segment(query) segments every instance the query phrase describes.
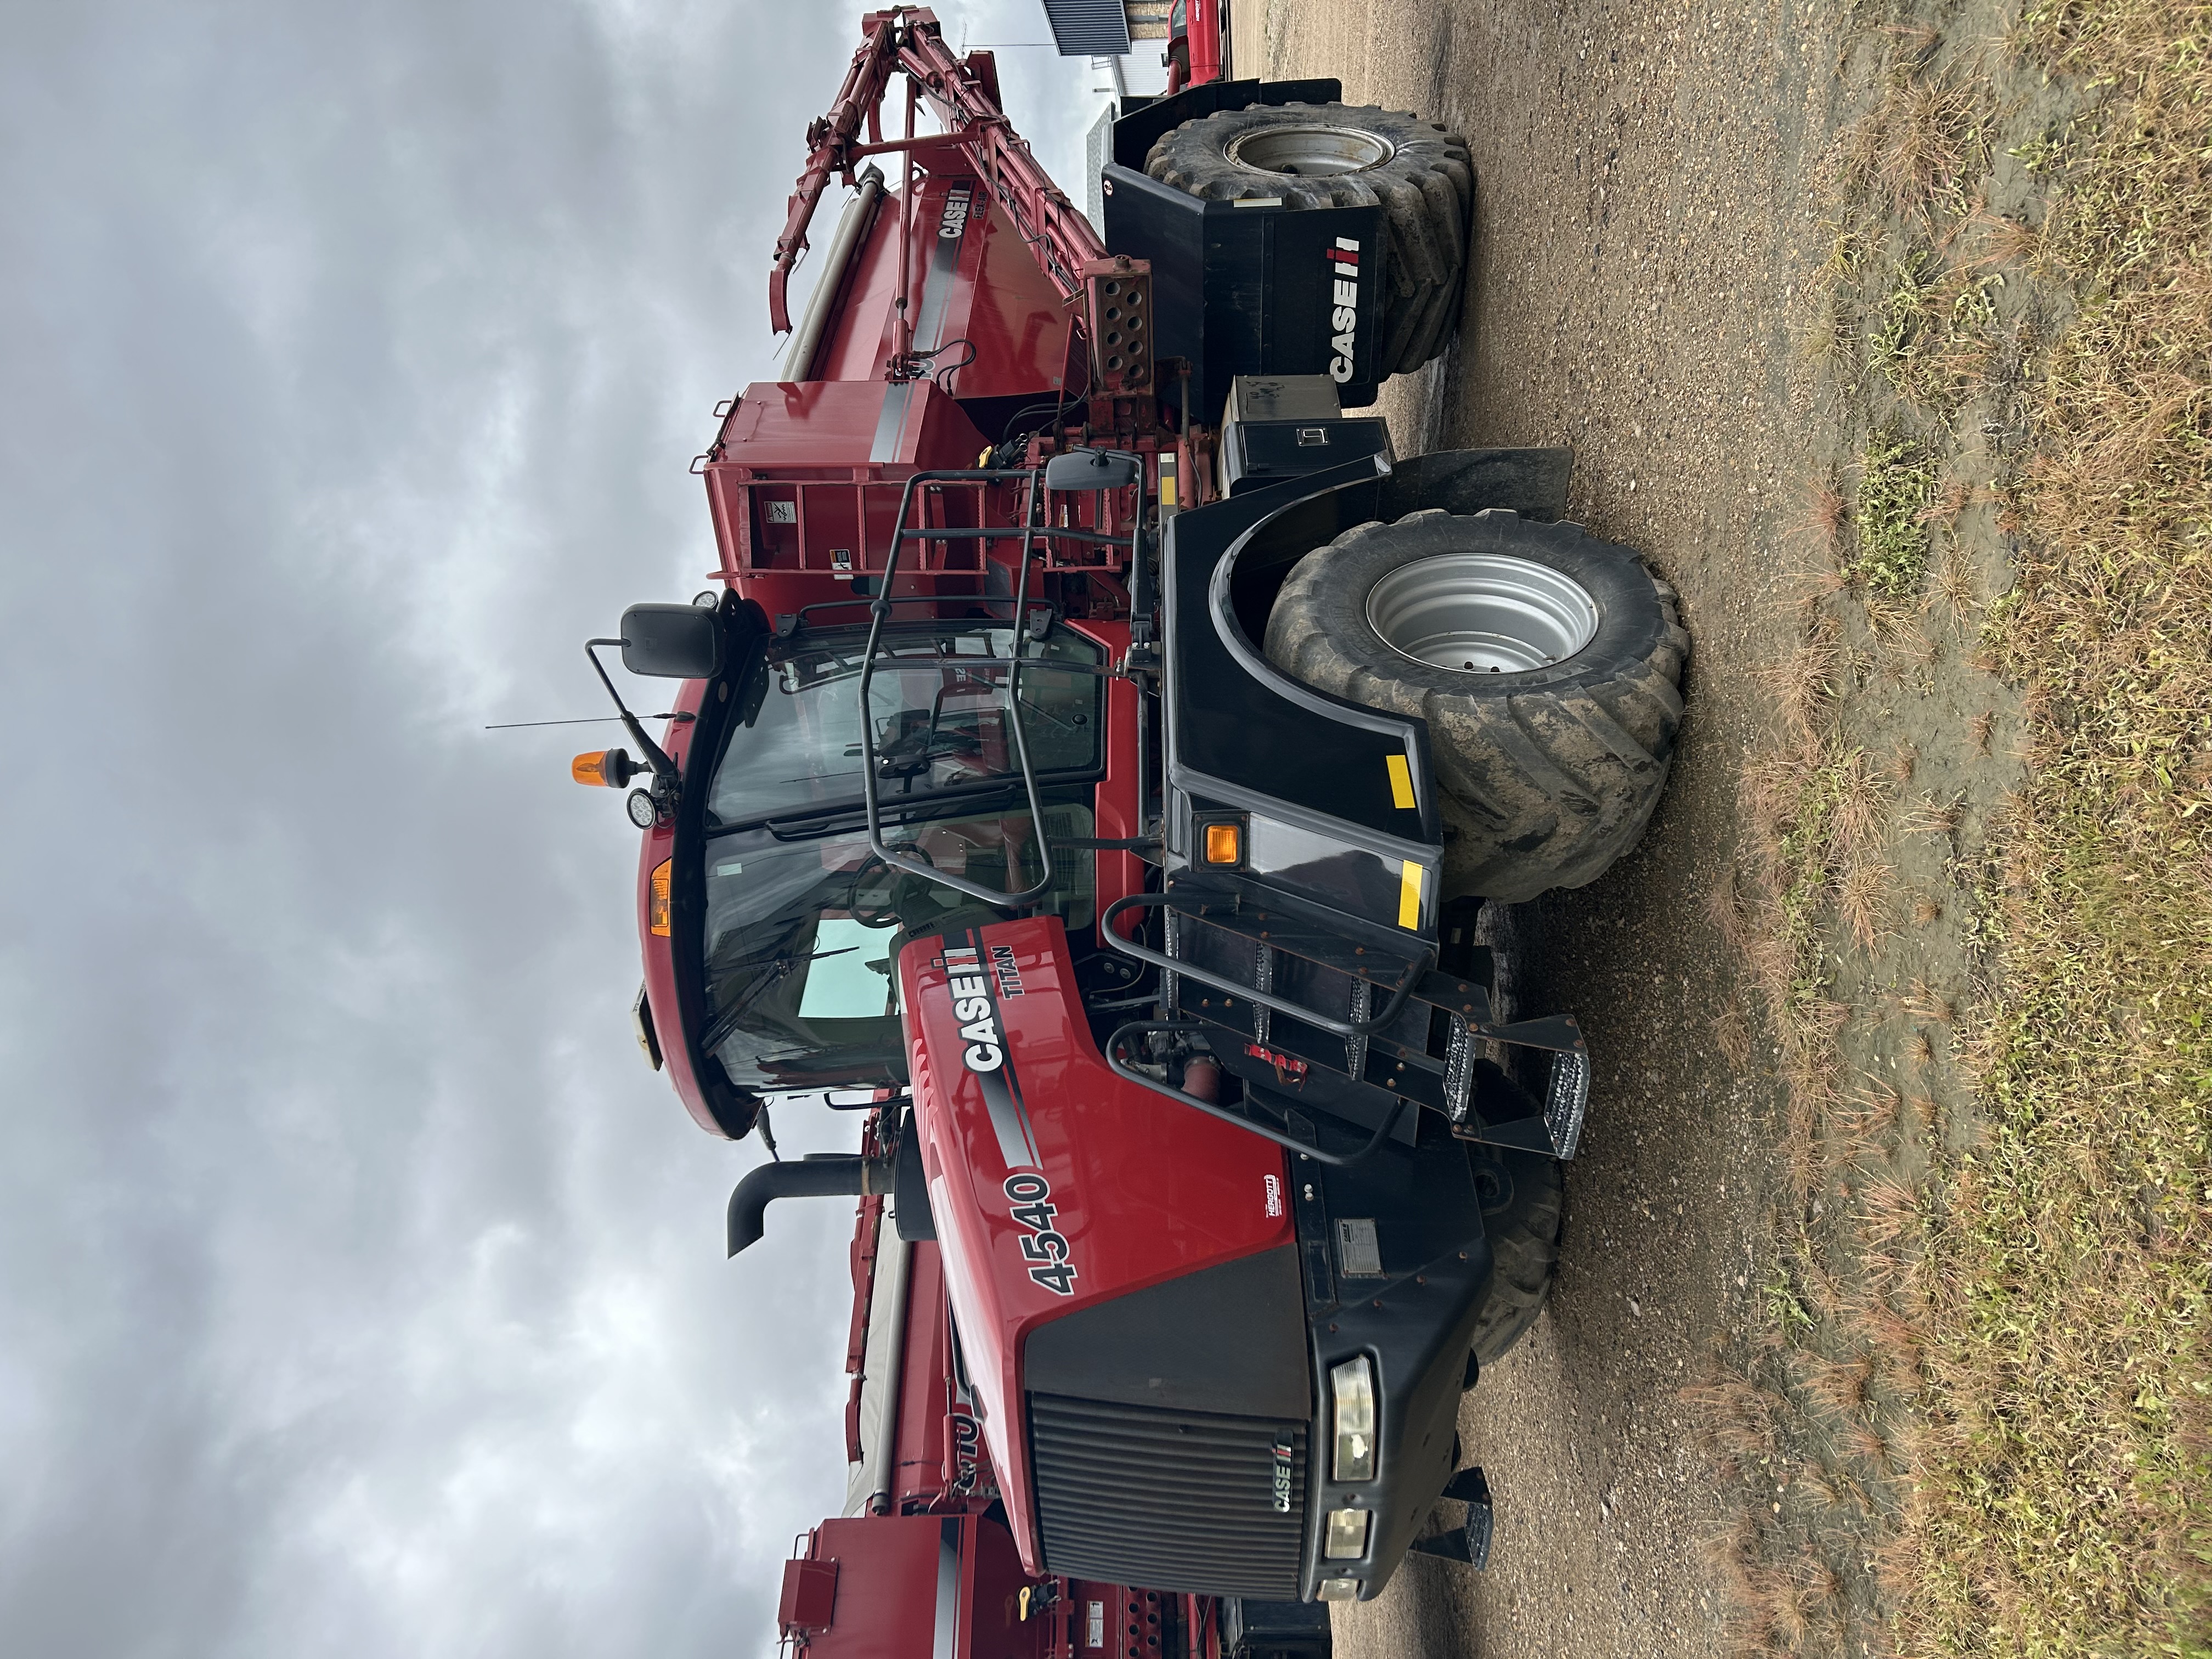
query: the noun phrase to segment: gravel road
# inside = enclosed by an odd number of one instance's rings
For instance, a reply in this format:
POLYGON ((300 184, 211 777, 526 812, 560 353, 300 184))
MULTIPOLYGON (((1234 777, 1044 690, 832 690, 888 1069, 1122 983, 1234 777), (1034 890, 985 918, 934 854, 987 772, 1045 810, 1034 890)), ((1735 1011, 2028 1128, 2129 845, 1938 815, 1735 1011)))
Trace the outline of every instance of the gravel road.
POLYGON ((1241 74, 1338 76, 1348 99, 1422 111, 1467 135, 1477 167, 1478 233, 1462 340, 1443 360, 1389 388, 1384 404, 1401 453, 1442 447, 1571 443, 1578 456, 1571 513, 1598 533, 1644 550, 1680 590, 1694 642, 1684 738, 1669 792, 1642 848, 1595 885, 1520 908, 1499 919, 1522 1009, 1568 1008, 1589 1030, 1595 1064, 1590 1118, 1570 1179, 1563 1267, 1547 1315, 1463 1404, 1460 1431, 1496 1492, 1499 1534, 1485 1575, 1416 1559, 1376 1602, 1338 1611, 1340 1656, 1695 1656, 1726 1651, 1725 1604, 1698 1547, 1724 1516, 1676 1396, 1721 1334, 1750 1317, 1776 1170, 1776 1086, 1763 1066, 1732 1066, 1715 1048, 1713 1018, 1741 994, 1736 961, 1707 907, 1731 867, 1741 763, 1766 702, 1756 673, 1796 643, 1794 573, 1814 562, 1797 533, 1826 417, 1795 341, 1827 240, 1820 226, 1815 170, 1842 117, 1839 18, 1796 0, 1725 11, 1596 0, 1238 1, 1232 22, 1241 74))

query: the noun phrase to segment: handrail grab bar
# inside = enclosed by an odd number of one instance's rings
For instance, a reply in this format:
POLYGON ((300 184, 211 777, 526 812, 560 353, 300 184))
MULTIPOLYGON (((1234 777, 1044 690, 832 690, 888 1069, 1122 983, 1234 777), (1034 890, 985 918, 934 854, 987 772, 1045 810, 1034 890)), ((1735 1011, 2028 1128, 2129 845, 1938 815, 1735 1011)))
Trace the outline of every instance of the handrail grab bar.
POLYGON ((905 526, 917 483, 976 476, 971 472, 915 472, 907 481, 882 579, 884 592, 870 603, 871 623, 859 683, 863 801, 871 852, 890 866, 933 882, 998 908, 1012 909, 1025 905, 1050 890, 1055 878, 1038 783, 1029 754, 1018 691, 1024 649, 1021 620, 1025 615, 1034 538, 1042 499, 1041 472, 1028 472, 1029 498, 1025 510, 1020 570, 1014 602, 1015 641, 1004 694, 1006 715, 1012 726, 1017 758, 1037 836, 1042 873, 1037 882, 1018 892, 994 890, 890 848, 884 842, 877 781, 878 764, 870 694, 883 628, 892 610, 888 593, 894 584, 903 545, 910 536, 905 526))
POLYGON ((1170 904, 1174 896, 1164 893, 1141 893, 1127 896, 1106 908, 1097 926, 1111 947, 1139 960, 1230 994, 1245 996, 1256 1004, 1349 1040, 1378 1035, 1400 1015, 1418 983, 1435 964, 1435 949, 1426 947, 1393 989, 1382 1012, 1364 1021, 1344 1021, 1190 963, 1187 960, 1157 952, 1120 934, 1110 924, 1123 910, 1170 904))

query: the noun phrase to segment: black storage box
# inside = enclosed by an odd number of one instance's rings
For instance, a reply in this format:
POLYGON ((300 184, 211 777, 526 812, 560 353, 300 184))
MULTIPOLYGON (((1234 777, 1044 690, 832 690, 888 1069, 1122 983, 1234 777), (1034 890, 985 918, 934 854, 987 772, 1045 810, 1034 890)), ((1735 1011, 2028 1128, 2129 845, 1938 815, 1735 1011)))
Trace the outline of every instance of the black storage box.
POLYGON ((1224 428, 1222 456, 1223 478, 1226 493, 1234 495, 1297 477, 1377 455, 1394 459, 1386 422, 1378 417, 1237 422, 1224 428))

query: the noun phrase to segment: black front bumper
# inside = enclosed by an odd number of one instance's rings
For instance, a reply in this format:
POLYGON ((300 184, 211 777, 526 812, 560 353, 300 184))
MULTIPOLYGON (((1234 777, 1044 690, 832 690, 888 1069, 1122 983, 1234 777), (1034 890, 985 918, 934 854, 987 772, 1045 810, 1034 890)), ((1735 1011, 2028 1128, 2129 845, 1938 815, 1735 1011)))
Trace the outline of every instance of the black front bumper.
POLYGON ((1309 1600, 1320 1596, 1325 1579, 1351 1579, 1363 1601, 1378 1593, 1401 1563, 1456 1468, 1456 1408, 1468 1376, 1471 1338, 1493 1266, 1467 1149, 1434 1114, 1422 1114, 1414 1145, 1392 1144, 1349 1168, 1292 1157, 1293 1200, 1306 1290, 1309 1335, 1319 1407, 1310 1438, 1308 1534, 1302 1591, 1309 1600), (1375 1478, 1339 1482, 1333 1469, 1332 1368, 1364 1355, 1374 1368, 1376 1411, 1375 1478), (1358 1559, 1330 1560, 1324 1554, 1329 1511, 1358 1509, 1370 1514, 1365 1552, 1358 1559), (1364 1261, 1362 1222, 1371 1224, 1376 1257, 1364 1261), (1358 1243, 1347 1252, 1342 1228, 1352 1223, 1358 1243))

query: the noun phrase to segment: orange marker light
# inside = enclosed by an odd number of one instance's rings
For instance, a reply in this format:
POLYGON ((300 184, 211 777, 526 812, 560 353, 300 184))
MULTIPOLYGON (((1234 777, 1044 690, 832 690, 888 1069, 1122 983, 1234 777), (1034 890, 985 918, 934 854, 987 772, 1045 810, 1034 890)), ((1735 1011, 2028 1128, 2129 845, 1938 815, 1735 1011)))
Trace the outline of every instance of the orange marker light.
POLYGON ((1233 823, 1215 823, 1205 827, 1204 854, 1206 863, 1218 865, 1234 865, 1241 860, 1241 839, 1240 826, 1233 823))
POLYGON ((670 936, 672 910, 671 894, 672 860, 661 862, 650 877, 648 912, 649 931, 653 936, 665 937, 670 936))
POLYGON ((641 769, 623 749, 613 749, 605 751, 579 755, 572 760, 572 778, 579 784, 619 788, 624 787, 641 769))

